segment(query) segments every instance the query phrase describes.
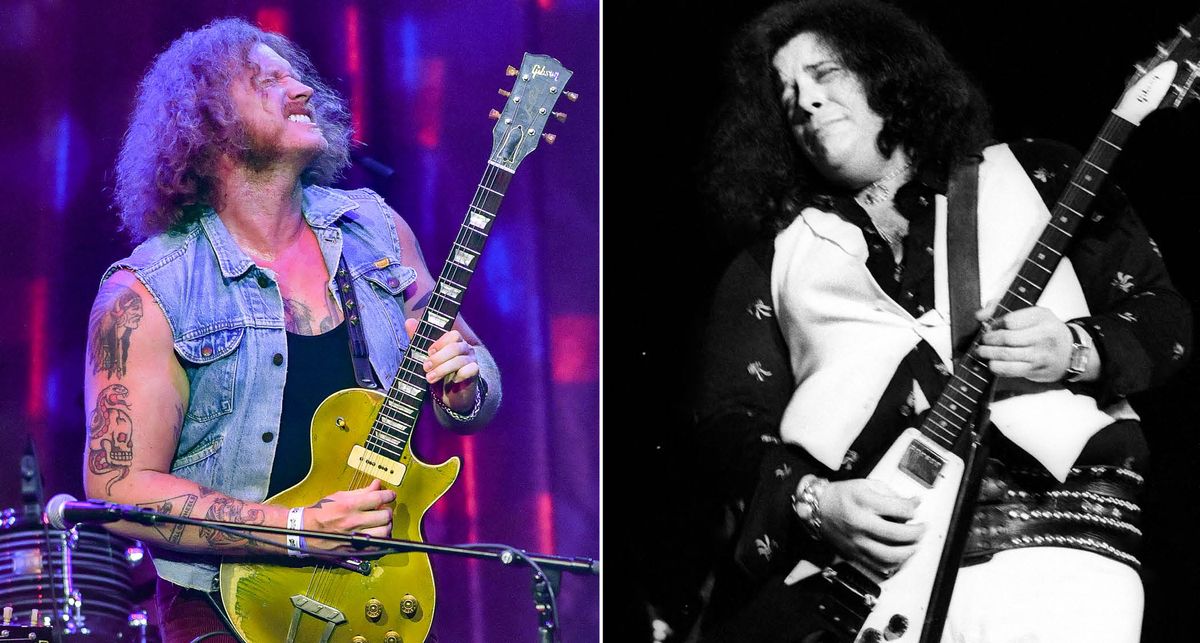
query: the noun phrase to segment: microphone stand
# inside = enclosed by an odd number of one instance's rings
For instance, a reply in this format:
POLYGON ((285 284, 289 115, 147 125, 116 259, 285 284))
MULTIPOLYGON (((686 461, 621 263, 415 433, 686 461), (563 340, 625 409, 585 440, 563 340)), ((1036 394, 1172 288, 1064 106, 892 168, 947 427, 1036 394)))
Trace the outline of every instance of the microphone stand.
MULTIPOLYGON (((122 519, 148 526, 170 523, 212 528, 225 532, 243 532, 322 539, 347 543, 357 550, 373 548, 379 551, 366 551, 364 555, 379 556, 389 553, 410 553, 441 554, 498 561, 507 567, 519 562, 533 569, 532 579, 534 606, 538 616, 538 643, 554 643, 557 639, 557 614, 555 598, 563 571, 584 575, 599 576, 599 561, 584 557, 571 558, 542 554, 531 554, 503 544, 481 544, 473 546, 452 546, 400 539, 381 538, 359 533, 345 534, 176 516, 139 508, 114 507, 114 513, 118 513, 122 519)), ((370 575, 371 563, 348 552, 322 552, 311 556, 316 560, 337 565, 363 575, 370 575)), ((287 545, 265 540, 285 550, 287 545)))

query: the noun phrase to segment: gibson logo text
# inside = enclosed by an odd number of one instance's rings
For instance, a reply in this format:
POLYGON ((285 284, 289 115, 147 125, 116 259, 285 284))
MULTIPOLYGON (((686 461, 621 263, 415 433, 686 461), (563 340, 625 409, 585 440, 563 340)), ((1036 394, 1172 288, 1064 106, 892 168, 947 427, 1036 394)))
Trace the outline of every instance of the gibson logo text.
POLYGON ((547 70, 544 65, 536 64, 532 68, 532 74, 534 77, 541 76, 546 76, 553 80, 557 80, 559 76, 559 72, 547 70))

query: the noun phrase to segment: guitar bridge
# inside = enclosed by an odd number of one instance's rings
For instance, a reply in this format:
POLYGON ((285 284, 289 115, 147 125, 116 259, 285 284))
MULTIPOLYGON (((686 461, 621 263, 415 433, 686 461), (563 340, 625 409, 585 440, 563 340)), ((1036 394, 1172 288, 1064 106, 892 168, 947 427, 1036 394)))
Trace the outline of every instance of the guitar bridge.
POLYGON ((918 439, 914 439, 909 444, 899 464, 899 469, 926 488, 932 488, 945 463, 945 459, 918 439))

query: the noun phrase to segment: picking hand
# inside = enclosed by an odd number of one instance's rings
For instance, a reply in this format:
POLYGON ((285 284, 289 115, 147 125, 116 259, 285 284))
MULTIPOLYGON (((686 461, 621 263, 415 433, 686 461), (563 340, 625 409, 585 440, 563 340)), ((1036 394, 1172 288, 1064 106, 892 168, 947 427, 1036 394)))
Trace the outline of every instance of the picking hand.
MULTIPOLYGON (((392 504, 397 497, 394 491, 382 488, 381 480, 375 479, 365 488, 337 492, 318 501, 304 510, 304 528, 313 530, 340 533, 360 532, 376 537, 390 537, 392 524, 392 504)), ((349 547, 349 544, 310 538, 308 547, 328 550, 349 547)))
POLYGON ((829 483, 820 494, 819 503, 822 520, 821 530, 823 538, 838 549, 843 555, 887 575, 894 571, 916 551, 916 544, 927 528, 922 524, 907 524, 913 517, 918 504, 917 500, 898 496, 885 484, 876 480, 855 479, 829 483))

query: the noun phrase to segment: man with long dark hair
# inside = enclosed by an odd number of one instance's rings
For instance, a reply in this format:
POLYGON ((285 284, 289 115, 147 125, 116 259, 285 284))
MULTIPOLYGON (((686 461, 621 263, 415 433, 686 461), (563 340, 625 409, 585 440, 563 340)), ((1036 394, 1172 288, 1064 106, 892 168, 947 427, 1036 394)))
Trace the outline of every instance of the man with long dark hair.
MULTIPOLYGON (((929 525, 914 520, 919 501, 867 476, 905 428, 919 424, 943 391, 952 355, 949 292, 964 275, 946 268, 958 247, 947 247, 948 191, 964 165, 978 177, 978 281, 982 302, 1001 296, 1041 232, 1080 157, 1067 147, 1042 140, 991 144, 987 108, 978 92, 928 33, 897 9, 871 0, 786 1, 769 9, 743 31, 733 54, 729 100, 718 114, 705 187, 731 226, 758 239, 727 270, 716 295, 706 348, 697 433, 701 453, 721 454, 727 502, 740 513, 734 553, 720 571, 701 625, 705 641, 808 641, 839 628, 819 606, 831 583, 813 572, 837 555, 886 580, 912 558, 929 525)), ((1137 641, 1143 598, 1138 572, 1139 494, 1148 451, 1139 422, 1124 397, 1163 381, 1182 366, 1191 339, 1189 306, 1171 285, 1155 246, 1115 185, 1101 192, 1041 299, 1017 310, 980 310, 978 320, 994 319, 976 355, 1000 381, 992 411, 991 449, 945 630, 945 641, 1137 641)), ((876 635, 890 640, 907 626, 898 620, 876 635)))
MULTIPOLYGON (((372 191, 325 188, 346 167, 351 133, 345 103, 320 80, 304 53, 286 38, 228 18, 183 35, 157 58, 143 80, 117 166, 116 199, 124 226, 142 244, 106 272, 93 308, 86 379, 90 431, 85 476, 88 495, 187 517, 390 537, 395 493, 367 475, 361 488, 336 492, 306 509, 261 503, 305 478, 310 462, 309 422, 319 402, 332 392, 363 385, 350 360, 351 324, 361 327, 373 374, 385 386, 391 382, 434 284, 409 225, 372 191)), ((221 555, 281 554, 283 550, 211 529, 117 524, 114 530, 152 543, 159 576, 159 610, 165 642, 187 642, 223 627, 209 600, 221 555)), ((423 365, 439 420, 457 430, 472 431, 494 415, 502 393, 496 366, 468 324, 459 319, 431 345, 423 365)), ((332 549, 337 544, 317 540, 309 548, 332 549)))

